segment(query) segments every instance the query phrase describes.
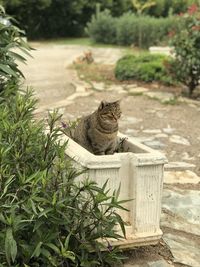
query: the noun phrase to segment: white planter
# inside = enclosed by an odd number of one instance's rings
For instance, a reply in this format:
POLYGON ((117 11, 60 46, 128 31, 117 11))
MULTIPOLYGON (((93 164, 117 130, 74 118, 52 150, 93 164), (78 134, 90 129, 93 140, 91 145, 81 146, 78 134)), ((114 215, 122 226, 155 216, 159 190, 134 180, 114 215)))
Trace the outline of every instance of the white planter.
POLYGON ((149 50, 151 54, 160 54, 169 56, 173 56, 174 55, 173 50, 174 50, 173 47, 167 47, 169 46, 164 47, 154 46, 155 47, 150 47, 149 50))
MULTIPOLYGON (((76 167, 86 167, 90 178, 96 181, 99 185, 103 185, 108 178, 108 187, 112 191, 121 185, 120 198, 123 199, 134 199, 131 201, 126 203, 125 207, 129 209, 129 212, 122 211, 120 214, 125 221, 127 222, 128 226, 126 226, 127 240, 117 241, 112 242, 123 247, 129 247, 141 245, 154 244, 159 240, 162 235, 160 227, 161 203, 163 180, 163 175, 164 165, 167 161, 165 157, 160 153, 140 143, 132 138, 127 139, 124 143, 124 149, 128 148, 128 152, 122 153, 117 153, 110 155, 97 156, 92 154, 68 137, 66 135, 65 139, 68 139, 68 143, 66 151, 66 155, 73 160, 76 167)), ((84 179, 85 174, 80 177, 80 179, 84 179)), ((124 137, 121 133, 118 138, 124 137)))

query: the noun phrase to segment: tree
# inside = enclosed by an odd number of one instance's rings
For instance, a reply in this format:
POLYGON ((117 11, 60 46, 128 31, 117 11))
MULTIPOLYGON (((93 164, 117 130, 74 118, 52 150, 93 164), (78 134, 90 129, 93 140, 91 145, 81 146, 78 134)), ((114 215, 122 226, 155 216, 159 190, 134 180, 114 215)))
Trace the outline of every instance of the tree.
POLYGON ((171 74, 179 81, 183 84, 186 85, 189 91, 189 96, 191 97, 195 89, 198 85, 200 80, 200 13, 197 5, 194 4, 188 8, 188 12, 179 16, 179 23, 183 23, 185 26, 183 29, 177 32, 170 32, 171 39, 170 44, 174 47, 174 51, 175 57, 171 62, 168 67, 171 74))
POLYGON ((151 7, 156 5, 156 2, 152 0, 148 0, 144 2, 145 1, 139 0, 131 0, 133 7, 137 10, 137 14, 140 15, 142 14, 144 10, 149 9, 151 7))

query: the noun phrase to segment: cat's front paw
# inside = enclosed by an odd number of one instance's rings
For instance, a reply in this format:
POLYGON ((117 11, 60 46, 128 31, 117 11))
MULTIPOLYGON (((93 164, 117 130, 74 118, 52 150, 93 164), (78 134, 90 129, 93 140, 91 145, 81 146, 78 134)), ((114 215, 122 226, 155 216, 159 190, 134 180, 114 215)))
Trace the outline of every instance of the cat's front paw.
POLYGON ((97 151, 93 153, 96 155, 105 155, 105 152, 97 151))

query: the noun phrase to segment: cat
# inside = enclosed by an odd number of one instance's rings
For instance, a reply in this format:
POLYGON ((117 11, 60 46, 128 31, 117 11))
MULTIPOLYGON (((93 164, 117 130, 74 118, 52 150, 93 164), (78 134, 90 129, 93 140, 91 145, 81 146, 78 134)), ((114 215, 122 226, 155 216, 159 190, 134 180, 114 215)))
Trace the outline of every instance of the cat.
POLYGON ((105 155, 112 154, 115 152, 117 144, 118 124, 118 120, 121 115, 120 102, 119 100, 114 102, 110 102, 102 101, 99 106, 98 109, 91 114, 82 118, 75 129, 74 136, 74 140, 85 148, 92 153, 96 155, 105 155))
POLYGON ((90 64, 94 62, 94 59, 91 51, 86 51, 88 52, 84 52, 84 55, 80 56, 75 59, 73 63, 76 64, 80 64, 85 63, 90 64))

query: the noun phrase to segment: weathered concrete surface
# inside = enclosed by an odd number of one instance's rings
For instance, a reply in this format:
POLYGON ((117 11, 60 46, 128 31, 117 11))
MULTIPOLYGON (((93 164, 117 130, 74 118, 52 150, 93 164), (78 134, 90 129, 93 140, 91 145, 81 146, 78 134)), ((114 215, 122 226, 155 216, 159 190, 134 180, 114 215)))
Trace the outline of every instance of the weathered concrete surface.
POLYGON ((75 78, 72 70, 68 68, 73 62, 76 58, 80 56, 86 51, 91 50, 95 59, 95 62, 99 62, 107 64, 114 64, 119 58, 122 54, 122 49, 104 48, 93 48, 85 46, 71 45, 61 45, 49 44, 33 43, 32 47, 36 49, 36 50, 31 51, 32 58, 27 58, 27 65, 19 64, 20 68, 24 74, 26 79, 25 82, 25 86, 32 86, 35 91, 35 95, 39 100, 39 107, 47 106, 51 107, 51 105, 56 106, 55 103, 65 99, 76 91, 73 85, 75 78))
POLYGON ((171 184, 177 183, 180 184, 196 184, 200 183, 200 177, 198 176, 193 172, 189 170, 184 170, 186 171, 166 171, 164 174, 164 183, 171 184))
POLYGON ((200 265, 200 243, 195 241, 190 238, 176 234, 171 234, 169 233, 164 235, 164 241, 166 242, 170 249, 174 257, 174 262, 184 264, 187 266, 195 267, 199 267, 200 265))
POLYGON ((174 229, 179 230, 196 235, 200 235, 200 191, 196 190, 183 190, 176 187, 172 189, 165 189, 163 193, 162 205, 163 211, 161 221, 161 225, 174 229))
POLYGON ((122 266, 127 267, 172 267, 175 265, 169 264, 164 260, 150 261, 146 261, 144 260, 138 264, 125 264, 122 266))

